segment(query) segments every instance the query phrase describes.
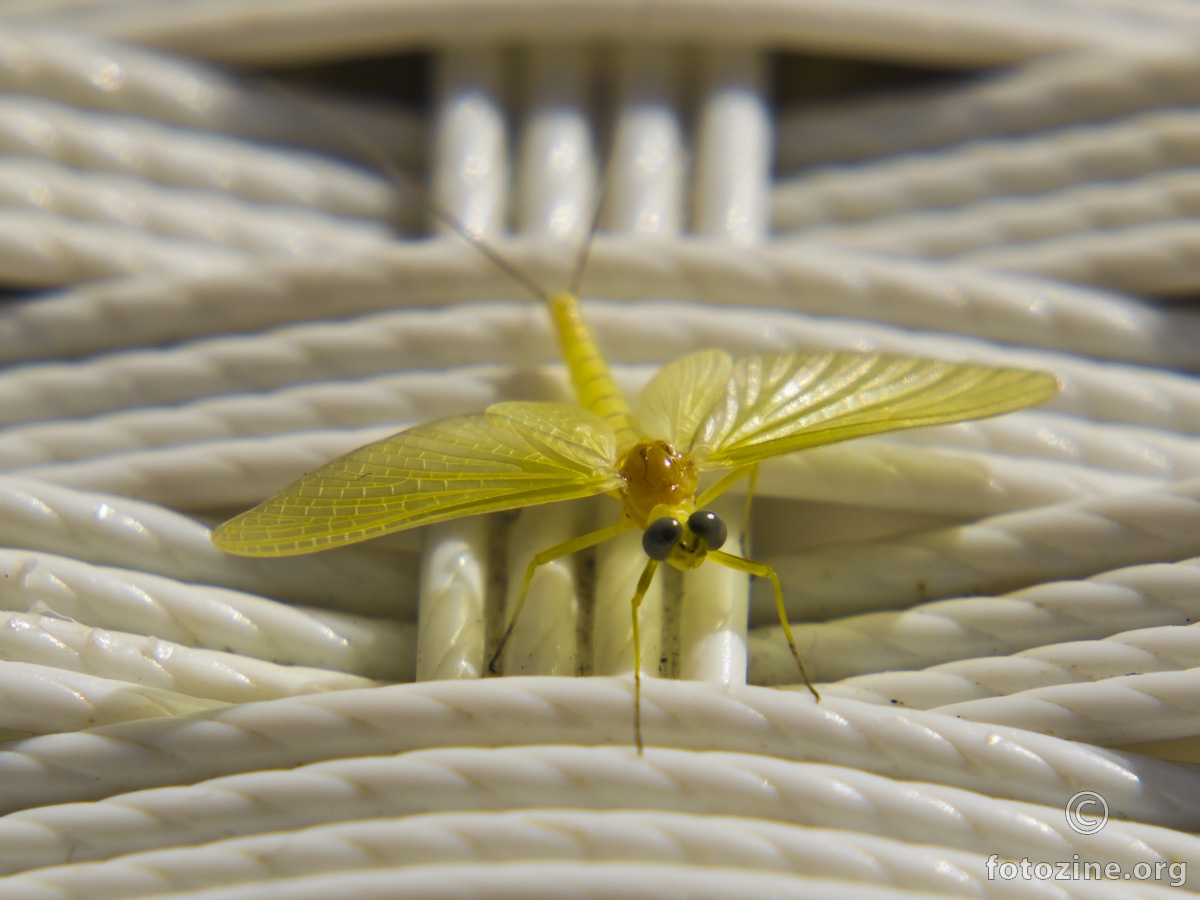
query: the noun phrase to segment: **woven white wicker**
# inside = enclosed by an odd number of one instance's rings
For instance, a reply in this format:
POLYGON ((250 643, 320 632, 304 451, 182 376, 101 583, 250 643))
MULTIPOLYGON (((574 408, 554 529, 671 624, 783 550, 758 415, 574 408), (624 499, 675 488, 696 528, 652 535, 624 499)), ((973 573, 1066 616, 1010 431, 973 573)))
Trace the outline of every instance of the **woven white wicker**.
POLYGON ((1200 884, 1200 725, 1200 479, 1200 315, 1196 314, 1200 35, 1190 4, 1123 0, 614 2, 596 0, 0 1, 0 286, 14 293, 0 308, 0 898, 208 897, 1151 897, 1200 884), (645 558, 638 533, 541 569, 496 679, 483 676, 531 555, 618 514, 608 498, 461 520, 308 557, 252 561, 217 552, 207 528, 343 451, 411 424, 512 399, 570 399, 543 309, 449 228, 430 227, 425 200, 362 164, 381 151, 537 282, 558 289, 602 199, 583 303, 621 386, 635 396, 660 363, 713 344, 741 353, 800 346, 887 351, 1052 369, 1065 389, 1042 410, 817 449, 765 465, 749 523, 739 488, 721 502, 732 539, 778 567, 801 655, 824 695, 819 704, 802 688, 765 585, 714 566, 657 580, 641 615, 645 756, 634 750, 629 599, 645 558), (425 106, 311 89, 337 80, 335 60, 417 52, 430 95, 425 106), (838 80, 885 86, 894 66, 962 69, 910 87, 810 98, 838 80), (285 90, 222 70, 273 66, 285 90))

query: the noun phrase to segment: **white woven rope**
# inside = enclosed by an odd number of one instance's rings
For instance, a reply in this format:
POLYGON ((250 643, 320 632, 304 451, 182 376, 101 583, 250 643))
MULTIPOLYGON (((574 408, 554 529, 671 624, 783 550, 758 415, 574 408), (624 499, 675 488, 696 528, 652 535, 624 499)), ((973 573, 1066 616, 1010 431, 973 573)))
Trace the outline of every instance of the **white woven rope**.
POLYGON ((1097 469, 1181 480, 1200 475, 1200 458, 1195 455, 1200 446, 1191 439, 1162 430, 1106 424, 1034 409, 995 418, 964 423, 945 427, 902 432, 889 436, 889 440, 913 445, 950 447, 1079 464, 1097 469))
MULTIPOLYGON (((1193 313, 1158 309, 1118 295, 1016 275, 1002 276, 975 267, 891 259, 791 241, 757 250, 704 240, 664 243, 617 237, 598 240, 588 271, 588 290, 608 298, 666 298, 742 306, 779 307, 818 315, 872 318, 907 327, 948 331, 1111 358, 1195 368, 1197 319, 1193 313)), ((446 301, 527 296, 458 238, 416 245, 393 245, 344 257, 233 262, 203 274, 161 274, 81 287, 15 307, 0 320, 0 357, 12 361, 53 356, 74 356, 318 318, 339 317, 446 301)), ((549 258, 526 241, 505 246, 506 252, 543 285, 560 288, 565 282, 566 247, 549 258)))
POLYGON ((196 511, 226 510, 255 503, 285 487, 301 475, 360 446, 390 436, 408 422, 349 430, 326 430, 201 444, 125 453, 97 459, 21 470, 15 474, 63 486, 127 496, 176 509, 196 511))
POLYGON ((824 168, 779 182, 775 191, 774 225, 780 230, 830 223, 857 221, 919 209, 955 207, 1009 194, 1040 194, 1095 180, 1126 179, 1196 164, 1200 157, 1200 115, 1194 107, 1135 114, 1099 124, 1080 125, 1018 139, 983 140, 923 155, 903 156, 852 166, 824 168))
MULTIPOLYGON (((739 868, 745 872, 789 872, 862 884, 882 884, 941 895, 1003 898, 1028 896, 1029 886, 986 877, 986 863, 982 854, 910 843, 842 830, 721 816, 658 812, 521 810, 501 812, 441 813, 318 826, 293 833, 282 847, 276 836, 234 838, 192 848, 131 854, 111 861, 46 868, 1 879, 0 886, 8 900, 111 900, 140 897, 165 890, 191 890, 313 875, 355 872, 365 859, 392 868, 486 861, 510 863, 526 860, 582 860, 633 861, 739 868)), ((1071 896, 1088 896, 1086 889, 1071 896)))
MULTIPOLYGON (((11 158, 0 160, 0 205, 11 208, 5 218, 15 223, 38 221, 30 216, 13 216, 17 208, 54 213, 59 221, 70 220, 104 223, 105 229, 120 225, 158 235, 266 254, 306 255, 322 251, 332 252, 387 239, 386 226, 376 221, 326 215, 316 210, 256 203, 216 192, 165 187, 127 176, 96 172, 80 172, 48 160, 11 158)), ((6 262, 6 278, 13 277, 6 262)))
MULTIPOLYGON (((328 868, 292 834, 307 869, 236 877, 209 846, 155 859, 208 880, 160 880, 135 862, 106 862, 105 890, 318 894, 434 890, 527 894, 530 880, 551 877, 582 893, 658 895, 707 863, 709 893, 768 895, 777 872, 795 872, 785 890, 860 894, 863 884, 991 896, 1062 896, 1056 886, 988 880, 988 855, 1168 862, 1199 858, 1192 837, 1115 820, 1090 839, 1067 829, 1060 804, 1082 788, 1103 793, 1114 814, 1195 830, 1197 781, 1188 768, 1015 730, 1012 725, 1109 745, 1195 736, 1191 630, 1170 627, 1200 618, 1193 565, 1160 563, 1196 554, 1193 479, 1200 475, 1200 398, 1194 379, 1163 367, 1198 368, 1196 314, 1112 294, 1103 288, 1190 283, 1188 253, 1156 258, 1188 204, 1194 110, 1143 111, 1190 100, 1192 61, 1144 17, 1041 3, 1036 11, 913 0, 898 14, 860 11, 880 41, 858 51, 930 60, 914 13, 948 13, 957 54, 1029 53, 1046 40, 1093 46, 1118 34, 1155 52, 1130 58, 1112 49, 1016 70, 1011 78, 912 105, 913 123, 951 107, 977 113, 962 139, 1026 133, 917 160, 869 162, 844 183, 888 207, 902 178, 994 179, 965 197, 1033 190, 1020 213, 1044 218, 1016 233, 992 200, 943 215, 997 236, 975 247, 1049 260, 1102 289, 765 237, 771 118, 763 99, 763 56, 733 46, 734 22, 693 56, 654 43, 590 55, 573 44, 510 52, 466 45, 434 59, 433 188, 438 199, 550 289, 562 287, 591 212, 599 146, 591 79, 618 71, 606 236, 587 271, 588 315, 631 396, 658 362, 716 343, 738 353, 805 346, 877 349, 1054 369, 1066 387, 1048 410, 823 450, 764 468, 754 539, 768 558, 812 565, 786 574, 789 596, 843 614, 1028 583, 1016 595, 944 601, 795 628, 809 669, 820 679, 851 677, 814 706, 807 694, 724 687, 751 678, 795 684, 798 673, 774 626, 745 633, 744 593, 715 565, 658 578, 644 609, 642 670, 708 682, 646 681, 644 761, 633 754, 629 598, 645 560, 638 533, 539 573, 503 670, 623 674, 624 679, 479 681, 503 625, 499 610, 532 552, 615 519, 612 500, 460 522, 370 546, 281 561, 227 558, 208 545, 206 528, 153 505, 12 478, 0 479, 0 543, 25 576, 0 633, 0 680, 24 698, 0 708, 2 736, 114 725, 11 742, 0 749, 0 797, 24 812, 0 820, 0 849, 27 866, 183 843, 319 824, 308 842, 337 842, 336 829, 374 829, 404 853, 419 820, 350 823, 353 818, 470 810, 573 806, 675 810, 702 846, 741 847, 759 825, 707 820, 717 810, 815 826, 802 864, 733 872, 740 860, 701 852, 578 857, 593 835, 583 825, 559 858, 544 827, 521 853, 488 858, 488 831, 446 867, 410 868, 385 853, 368 872, 356 844, 328 868), (344 691, 371 683, 349 674, 469 682, 344 691), (902 834, 927 846, 839 849, 870 834, 902 834), (1108 91, 1084 84, 1102 59, 1128 78, 1108 91), (253 699, 268 701, 175 718, 163 712, 253 699), (1103 257, 1096 224, 1126 228, 1103 257), (510 747, 560 742, 619 744, 613 749, 510 747), (1022 93, 1044 91, 1045 105, 1021 119, 1022 93), (1089 219, 1062 224, 1056 211, 1084 207, 1089 219), (1081 582, 1038 584, 1145 562, 1081 582), (358 615, 283 607, 267 596, 358 615), (1133 177, 1088 195, 1087 181, 1133 177), (1059 126, 1115 115, 1124 118, 1088 128, 1059 126), (708 237, 663 242, 687 227, 708 237)), ((0 356, 18 364, 0 376, 0 462, 65 482, 204 511, 215 521, 346 448, 410 422, 481 408, 498 399, 563 397, 563 376, 540 309, 493 301, 525 296, 457 238, 344 253, 338 248, 421 206, 376 178, 305 153, 303 161, 347 176, 347 207, 257 177, 261 167, 292 167, 288 152, 182 130, 178 124, 333 147, 310 116, 289 100, 149 52, 0 31, 0 81, 46 99, 7 101, 15 123, 61 142, 0 165, 0 202, 22 238, 86 233, 124 221, 129 251, 165 238, 255 254, 253 260, 77 287, 3 311, 0 356), (293 262, 265 258, 294 248, 304 222, 318 235, 293 262), (236 161, 241 187, 211 181, 219 159, 236 161)), ((364 36, 356 5, 335 20, 316 6, 269 34, 234 35, 212 4, 189 24, 194 51, 217 32, 300 51, 314 22, 343 50, 364 36)), ((836 47, 848 8, 804 0, 823 14, 771 37, 836 47)), ((88 12, 153 28, 159 12, 139 2, 101 0, 88 12)), ((1148 884, 1078 883, 1071 896, 1150 896, 1148 884)), ((512 21, 553 30, 562 10, 520 0, 512 21)), ((495 22, 472 0, 458 0, 457 39, 495 22)), ((58 253, 59 280, 90 277, 83 245, 58 253)), ((356 108, 354 121, 399 135, 409 118, 356 108)), ((585 0, 570 27, 594 38, 610 27, 585 0)), ((721 507, 739 544, 741 488, 721 507)), ((959 203, 957 188, 901 203, 959 203)), ((737 20, 762 28, 764 10, 739 10, 737 20)), ((89 870, 55 870, 87 891, 89 870)), ((774 617, 757 585, 756 622, 774 617)), ((123 261, 93 249, 94 271, 123 261)))
POLYGON ((1028 244, 1085 235, 1103 229, 1125 228, 1187 217, 1200 209, 1200 170, 1181 167, 1114 182, 1080 185, 1027 197, 989 199, 946 210, 902 213, 844 225, 806 230, 805 237, 852 247, 923 256, 938 257, 1000 251, 1015 252, 1020 248, 1006 248, 1006 244, 1028 244))
POLYGON ((1002 697, 986 698, 938 707, 936 711, 974 721, 1032 723, 1039 732, 1100 745, 1117 745, 1194 736, 1200 723, 1195 702, 1200 670, 1124 675, 1089 684, 1057 685, 1035 688, 1002 697))
MULTIPOLYGON (((790 617, 825 619, 854 612, 906 606, 926 599, 1005 591, 1043 581, 1092 575, 1111 566, 1184 559, 1200 553, 1200 481, 1187 481, 1155 489, 998 515, 975 523, 898 538, 849 544, 770 558, 781 578, 790 617)), ((774 618, 774 607, 761 593, 752 607, 752 622, 762 623, 774 618)))
POLYGON ((859 9, 828 0, 783 4, 755 0, 742 4, 736 17, 705 0, 676 0, 649 11, 633 5, 615 11, 609 3, 591 0, 563 7, 551 0, 526 0, 506 6, 502 14, 479 0, 446 1, 432 8, 411 0, 382 7, 367 0, 307 8, 302 16, 281 0, 257 0, 252 7, 235 7, 258 23, 257 29, 239 28, 234 6, 226 1, 176 3, 167 14, 150 0, 126 1, 39 15, 37 20, 56 26, 75 27, 207 57, 246 62, 278 62, 329 55, 458 43, 558 42, 568 37, 620 41, 659 39, 685 44, 704 43, 801 47, 826 53, 879 54, 890 59, 915 59, 927 63, 983 65, 1011 62, 1055 50, 1097 46, 1118 50, 1179 48, 1187 39, 1153 18, 1081 11, 1076 5, 1022 1, 996 6, 980 3, 963 4, 941 0, 915 0, 901 9, 886 3, 859 9), (937 20, 937 30, 922 25, 937 20))
POLYGON ((6 477, 0 481, 0 540, 6 546, 62 555, 101 564, 152 572, 182 581, 217 585, 292 601, 376 614, 384 610, 405 611, 404 600, 414 595, 416 567, 405 554, 372 552, 364 548, 349 548, 311 557, 283 561, 248 560, 220 553, 209 543, 209 530, 191 519, 158 507, 123 498, 80 492, 31 480, 6 477))
MULTIPOLYGON (((45 614, 15 613, 5 616, 0 632, 0 659, 16 664, 29 664, 66 673, 76 672, 103 681, 120 681, 171 694, 229 702, 247 702, 321 691, 368 687, 372 682, 360 676, 330 670, 294 665, 281 665, 226 651, 191 647, 153 637, 91 627, 49 612, 45 614)), ((49 727, 41 725, 42 731, 69 730, 49 727)), ((102 723, 91 721, 77 727, 90 727, 102 723)))
POLYGON ((1126 674, 1194 669, 1200 661, 1200 633, 1193 627, 1162 626, 1115 634, 1102 641, 1077 641, 1043 646, 1007 657, 985 657, 944 664, 917 672, 859 676, 832 687, 834 693, 870 701, 874 690, 887 685, 886 692, 906 706, 924 709, 1020 692, 1046 686, 1113 679, 1126 674))
MULTIPOLYGON (((215 339, 181 347, 108 356, 87 361, 12 368, 0 375, 0 419, 10 424, 182 401, 212 394, 395 371, 399 359, 412 368, 456 366, 484 362, 530 365, 554 359, 549 330, 541 311, 529 305, 487 305, 432 312, 391 313, 340 323, 298 325, 262 336, 215 339)), ((1054 370, 1065 383, 1065 391, 1048 404, 1053 409, 1097 419, 1160 427, 1192 433, 1200 430, 1200 392, 1191 378, 1164 371, 1104 364, 1033 350, 1015 350, 944 335, 922 335, 882 326, 777 313, 760 313, 751 320, 735 311, 647 304, 639 309, 639 330, 631 334, 625 306, 595 302, 588 305, 589 318, 609 354, 619 362, 659 361, 718 344, 738 354, 783 348, 816 347, 894 352, 1054 370)))
POLYGON ((432 525, 425 536, 420 580, 415 677, 419 681, 459 678, 478 678, 483 676, 487 643, 488 576, 492 557, 491 546, 495 529, 488 518, 477 517, 432 525))
POLYGON ((1187 105, 1200 101, 1195 54, 1190 51, 1172 53, 1162 49, 1152 53, 1085 52, 1049 56, 953 85, 914 91, 894 91, 860 99, 841 97, 836 102, 802 105, 780 111, 777 154, 781 170, 829 162, 871 159, 991 137, 1025 135, 1080 122, 1096 121, 1153 108, 1187 105))
MULTIPOLYGON (((38 96, 83 108, 136 115, 175 125, 344 151, 349 150, 336 130, 314 127, 320 116, 301 104, 285 102, 269 91, 252 89, 214 68, 186 59, 80 33, 14 24, 11 19, 0 25, 0 89, 14 93, 38 96)), ((336 116, 391 151, 402 164, 418 166, 425 158, 424 124, 415 116, 393 107, 360 104, 344 95, 337 100, 336 116)), ((318 97, 303 94, 304 104, 314 104, 324 113, 325 106, 318 97)), ((11 13, 12 4, 5 4, 5 13, 11 13)))
POLYGON ((764 90, 766 77, 763 57, 754 51, 721 49, 708 52, 700 61, 702 85, 696 136, 697 148, 693 186, 692 232, 743 245, 759 242, 766 236, 769 223, 769 183, 773 129, 764 90))
POLYGON ((188 585, 158 576, 96 566, 63 557, 17 551, 0 551, 0 607, 14 612, 49 612, 85 624, 152 635, 183 644, 225 650, 258 659, 343 670, 372 677, 412 679, 414 628, 408 624, 295 607, 222 588, 188 585))
POLYGON ((688 216, 685 210, 685 125, 679 100, 682 87, 682 53, 670 46, 650 47, 636 45, 617 49, 618 100, 613 118, 612 147, 605 180, 605 227, 613 232, 663 238, 679 235, 688 216))
MULTIPOLYGON (((498 93, 503 90, 506 81, 502 55, 498 50, 473 47, 440 54, 436 61, 436 97, 433 116, 433 168, 431 180, 433 199, 456 215, 468 232, 479 237, 494 239, 506 231, 509 172, 507 123, 498 93)), ((448 231, 446 223, 438 223, 439 230, 448 231)))
POLYGON ((213 779, 193 787, 162 788, 123 794, 92 804, 66 804, 12 814, 0 819, 0 868, 9 873, 60 863, 69 855, 76 861, 100 860, 170 845, 197 845, 219 838, 377 817, 411 816, 415 813, 531 809, 555 803, 584 810, 654 810, 687 815, 697 830, 716 831, 695 816, 719 813, 733 803, 767 827, 774 822, 883 835, 902 827, 908 840, 971 852, 1055 859, 1055 853, 1112 859, 1123 864, 1194 857, 1196 838, 1125 821, 1098 835, 1078 835, 1068 829, 1058 809, 994 798, 933 784, 899 781, 838 766, 790 762, 746 754, 658 749, 641 759, 625 748, 530 747, 495 749, 445 749, 313 764, 285 772, 257 773, 213 779))
POLYGON ((319 209, 336 214, 370 217, 389 217, 402 201, 391 185, 356 168, 301 150, 275 150, 200 131, 186 132, 147 121, 84 111, 50 100, 10 95, 0 98, 0 149, 17 156, 48 159, 79 168, 124 174, 163 184, 218 191, 251 200, 319 209))
POLYGON ((521 128, 517 162, 514 220, 517 232, 556 241, 578 242, 586 236, 592 224, 597 178, 597 162, 592 133, 589 88, 594 76, 593 57, 586 46, 567 45, 534 49, 526 53, 520 79, 526 112, 521 128))
MULTIPOLYGON (((919 669, 955 660, 1018 652, 1063 642, 1102 639, 1140 626, 1183 625, 1200 620, 1200 574, 1195 560, 1172 564, 1161 563, 1113 570, 1084 581, 1051 582, 997 597, 978 597, 923 603, 903 612, 868 613, 821 623, 795 623, 794 630, 814 678, 831 681, 871 672, 919 669)), ((778 625, 752 630, 751 679, 760 684, 793 683, 797 676, 778 625)))
MULTIPOLYGON (((263 393, 197 400, 174 407, 138 408, 76 420, 37 422, 6 429, 0 436, 0 468, 13 469, 106 456, 115 453, 238 437, 331 428, 363 427, 376 423, 413 421, 480 410, 500 400, 561 400, 569 397, 560 366, 515 374, 504 367, 472 367, 435 373, 407 372, 355 380, 322 382, 263 393)), ((869 460, 882 453, 904 454, 903 448, 876 446, 884 443, 943 448, 980 454, 993 478, 1010 485, 1030 480, 1062 500, 1077 482, 1102 491, 1106 472, 1179 480, 1200 475, 1200 445, 1194 439, 1162 431, 1092 422, 1042 411, 1030 411, 992 419, 903 433, 767 464, 765 483, 785 490, 805 467, 822 458, 861 454, 869 460), (1040 480, 1034 459, 1070 465, 1070 470, 1051 466, 1040 480), (1003 455, 1024 458, 1020 468, 1009 466, 1003 455)), ((634 366, 616 366, 613 372, 629 397, 635 397, 654 369, 634 366)), ((1013 507, 1023 505, 1022 494, 1010 488, 988 491, 1013 507)), ((919 456, 900 456, 912 465, 919 465, 919 456)), ((998 508, 976 507, 981 514, 998 508)))
POLYGON ((225 705, 217 701, 200 699, 156 688, 103 678, 62 669, 20 662, 0 661, 0 739, 9 740, 37 734, 65 732, 150 717, 184 715, 225 705))
MULTIPOLYGON (((906 900, 913 895, 907 890, 774 873, 748 872, 740 868, 708 868, 699 870, 671 864, 590 862, 566 862, 464 863, 414 868, 370 868, 329 876, 317 875, 288 879, 285 890, 299 900, 319 900, 332 896, 379 898, 418 896, 432 900, 461 900, 491 898, 518 900, 562 897, 568 890, 573 897, 647 900, 679 896, 681 891, 698 900, 737 898, 796 898, 800 900, 906 900)), ((199 900, 256 900, 277 897, 282 887, 268 882, 249 885, 154 895, 160 898, 195 898, 199 900)), ((1145 893, 1140 896, 1163 896, 1157 893, 1145 893)))
POLYGON ((1027 245, 991 248, 962 255, 963 259, 974 264, 1059 278, 1081 284, 1103 284, 1139 294, 1189 297, 1200 287, 1200 230, 1190 218, 1180 218, 1161 222, 1068 235, 1027 245))
POLYGON ((473 367, 456 371, 406 372, 354 380, 321 382, 267 392, 213 397, 169 407, 139 407, 80 420, 53 420, 5 429, 0 435, 0 468, 11 469, 97 457, 126 451, 173 446, 240 436, 265 435, 339 427, 353 428, 389 422, 400 423, 477 411, 503 399, 564 400, 567 396, 561 370, 549 370, 521 379, 509 368, 473 367))
POLYGON ((232 249, 199 242, 153 236, 137 229, 111 224, 100 226, 30 211, 0 210, 0 266, 11 284, 24 288, 57 286, 143 272, 201 272, 238 259, 242 254, 232 249))
MULTIPOLYGON (((150 719, 72 735, 49 735, 8 746, 0 757, 0 807, 9 810, 99 798, 130 790, 261 768, 286 768, 345 755, 360 756, 466 743, 483 747, 548 743, 619 744, 632 756, 632 683, 627 679, 566 679, 542 677, 433 682, 360 691, 342 691, 235 706, 205 714, 195 728, 178 729, 170 720, 150 719)), ((986 726, 921 711, 903 711, 833 697, 818 705, 802 695, 757 688, 647 679, 643 684, 643 728, 648 745, 747 752, 842 765, 908 779, 931 780, 979 792, 1051 804, 1065 801, 1085 784, 1104 795, 1115 814, 1173 827, 1187 827, 1196 821, 1194 795, 1200 788, 1195 775, 1172 764, 997 726, 986 726)), ((23 856, 7 839, 0 844, 23 856)))

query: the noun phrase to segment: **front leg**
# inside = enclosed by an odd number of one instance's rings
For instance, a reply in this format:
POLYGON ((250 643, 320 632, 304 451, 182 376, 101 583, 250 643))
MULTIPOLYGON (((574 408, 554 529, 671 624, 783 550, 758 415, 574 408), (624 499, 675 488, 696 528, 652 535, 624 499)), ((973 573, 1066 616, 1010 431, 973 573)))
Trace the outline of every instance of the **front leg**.
POLYGON ((733 569, 749 573, 758 577, 769 578, 773 586, 776 605, 781 625, 793 656, 805 683, 818 703, 820 696, 808 676, 800 656, 788 621, 780 582, 774 569, 769 564, 746 559, 720 551, 709 551, 708 559, 733 569))
POLYGON ((524 606, 532 580, 537 568, 562 557, 588 548, 614 538, 633 527, 633 523, 624 518, 619 522, 564 542, 537 553, 526 568, 519 597, 512 616, 488 665, 488 671, 493 675, 498 674, 497 664, 513 632, 524 606))

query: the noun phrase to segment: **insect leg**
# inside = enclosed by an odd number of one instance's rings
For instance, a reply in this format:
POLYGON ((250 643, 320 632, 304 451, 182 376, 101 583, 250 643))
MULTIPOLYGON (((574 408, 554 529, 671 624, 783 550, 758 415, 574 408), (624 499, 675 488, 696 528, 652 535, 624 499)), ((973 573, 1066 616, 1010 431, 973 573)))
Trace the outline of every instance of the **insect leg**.
POLYGON ((643 746, 640 722, 640 691, 641 687, 639 610, 645 595, 649 588, 658 565, 658 560, 649 559, 638 582, 631 604, 633 648, 634 656, 635 698, 634 721, 635 738, 638 755, 643 755, 643 746))
POLYGON ((815 699, 819 702, 820 697, 808 676, 799 655, 793 635, 788 622, 780 582, 774 569, 769 564, 746 559, 717 550, 708 552, 707 558, 724 566, 760 577, 769 578, 772 582, 778 615, 790 649, 805 683, 815 699))
POLYGON ((702 493, 695 502, 696 508, 701 509, 726 492, 741 479, 748 476, 752 478, 751 487, 751 493, 757 482, 757 464, 730 471, 702 493))
POLYGON ((759 464, 754 464, 750 469, 747 490, 744 507, 742 548, 744 553, 751 554, 751 521, 750 517, 752 502, 757 486, 759 474, 759 464))
POLYGON ((630 520, 623 518, 619 522, 575 538, 547 549, 536 554, 527 567, 518 600, 512 616, 494 654, 488 664, 488 671, 492 674, 497 674, 496 666, 514 629, 525 602, 534 574, 537 568, 554 560, 588 548, 613 538, 635 526, 630 520))

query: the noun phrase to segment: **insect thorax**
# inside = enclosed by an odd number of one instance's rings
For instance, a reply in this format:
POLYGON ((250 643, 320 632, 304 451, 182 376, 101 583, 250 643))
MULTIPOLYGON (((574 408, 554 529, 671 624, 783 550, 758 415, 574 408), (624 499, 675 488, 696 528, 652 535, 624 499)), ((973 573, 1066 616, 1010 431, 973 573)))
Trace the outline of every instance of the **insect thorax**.
POLYGON ((690 458, 662 440, 643 439, 630 450, 621 464, 619 473, 625 484, 622 494, 625 512, 640 528, 646 528, 651 513, 658 505, 684 510, 684 518, 691 511, 698 482, 695 464, 690 458))

